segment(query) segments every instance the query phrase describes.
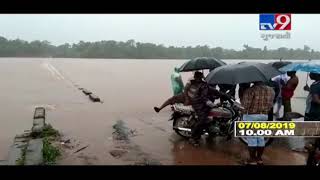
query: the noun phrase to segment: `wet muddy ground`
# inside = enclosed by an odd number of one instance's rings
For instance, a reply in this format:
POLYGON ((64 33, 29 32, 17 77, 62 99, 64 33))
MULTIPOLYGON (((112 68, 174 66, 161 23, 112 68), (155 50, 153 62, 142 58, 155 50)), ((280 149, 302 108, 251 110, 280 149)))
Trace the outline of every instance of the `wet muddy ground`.
MULTIPOLYGON (((172 131, 172 121, 168 121, 170 114, 169 107, 158 114, 153 111, 153 106, 158 105, 171 95, 170 76, 174 66, 180 65, 185 61, 173 60, 121 60, 67 59, 15 58, 1 58, 0 63, 1 97, 0 142, 0 161, 6 158, 14 136, 23 130, 30 129, 35 106, 44 106, 47 110, 47 122, 51 124, 62 133, 64 138, 71 141, 61 144, 63 154, 57 164, 78 165, 124 165, 129 164, 140 165, 239 165, 247 156, 246 148, 237 138, 230 141, 219 138, 210 143, 204 140, 199 148, 194 148, 172 131), (101 98, 102 103, 92 102, 79 88, 88 89, 101 98), (121 136, 115 127, 120 121, 129 136, 121 136)), ((291 151, 292 148, 299 148, 303 146, 302 139, 288 139, 282 138, 275 141, 271 146, 267 148, 264 156, 265 164, 276 165, 305 165, 305 153, 291 151)), ((303 113, 306 93, 298 89, 293 103, 293 110, 303 113)), ((299 88, 303 88, 306 75, 302 74, 299 88)), ((186 81, 191 75, 185 72, 182 77, 186 81)))

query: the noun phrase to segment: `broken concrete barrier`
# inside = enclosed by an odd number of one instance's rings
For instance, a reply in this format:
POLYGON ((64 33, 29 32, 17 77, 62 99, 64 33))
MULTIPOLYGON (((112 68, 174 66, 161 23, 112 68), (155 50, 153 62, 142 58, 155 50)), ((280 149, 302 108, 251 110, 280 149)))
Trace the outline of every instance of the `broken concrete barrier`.
POLYGON ((32 131, 32 135, 35 136, 39 135, 43 130, 45 126, 45 108, 41 107, 37 107, 35 110, 33 124, 31 131, 32 131))
POLYGON ((33 126, 31 130, 34 137, 35 136, 36 136, 40 134, 43 130, 45 126, 45 120, 44 118, 40 118, 38 119, 34 119, 33 124, 33 126))
POLYGON ((100 102, 100 98, 97 96, 93 94, 90 94, 89 97, 93 102, 100 102))
POLYGON ((28 146, 26 150, 25 159, 25 165, 39 165, 43 164, 43 155, 42 151, 43 147, 43 139, 41 138, 37 138, 39 139, 31 139, 28 144, 28 146))
POLYGON ((34 119, 42 118, 45 119, 45 108, 41 107, 37 107, 35 110, 34 115, 34 119))
POLYGON ((39 118, 41 119, 34 119, 33 122, 33 126, 38 126, 36 125, 43 126, 45 125, 45 119, 43 118, 39 118))
POLYGON ((82 89, 82 91, 85 95, 89 95, 93 93, 92 92, 86 89, 82 89))

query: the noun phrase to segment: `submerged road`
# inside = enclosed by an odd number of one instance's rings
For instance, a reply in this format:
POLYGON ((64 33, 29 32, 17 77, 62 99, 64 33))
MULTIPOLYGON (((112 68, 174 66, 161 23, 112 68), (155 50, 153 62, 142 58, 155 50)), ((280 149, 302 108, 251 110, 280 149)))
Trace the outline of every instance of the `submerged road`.
MULTIPOLYGON (((174 60, 109 60, 79 59, 3 58, 0 62, 0 66, 2 90, 1 98, 0 143, 0 160, 5 159, 14 136, 26 129, 30 129, 34 107, 43 105, 47 110, 47 122, 60 131, 66 139, 71 139, 71 143, 65 147, 63 155, 57 164, 78 165, 100 165, 145 164, 182 165, 239 165, 241 161, 247 157, 246 147, 237 139, 226 141, 222 138, 218 138, 211 143, 203 142, 199 148, 192 147, 183 139, 176 135, 172 129, 172 121, 167 121, 171 114, 169 107, 158 114, 153 111, 153 106, 158 105, 171 95, 170 74, 174 65, 180 65, 184 61, 174 60), (120 119, 131 132, 128 142, 115 138, 114 126, 120 119), (78 88, 84 88, 91 91, 102 99, 103 103, 95 103, 89 100, 88 96, 84 95, 78 88), (81 151, 73 153, 85 146, 81 151)), ((291 148, 301 148, 304 142, 300 139, 288 139, 282 138, 275 141, 271 146, 267 148, 264 156, 265 164, 276 165, 305 165, 305 154, 292 151, 291 148)), ((304 111, 304 98, 295 98, 293 110, 304 111)), ((184 80, 191 76, 184 73, 184 80)), ((299 97, 306 95, 298 93, 299 97)))

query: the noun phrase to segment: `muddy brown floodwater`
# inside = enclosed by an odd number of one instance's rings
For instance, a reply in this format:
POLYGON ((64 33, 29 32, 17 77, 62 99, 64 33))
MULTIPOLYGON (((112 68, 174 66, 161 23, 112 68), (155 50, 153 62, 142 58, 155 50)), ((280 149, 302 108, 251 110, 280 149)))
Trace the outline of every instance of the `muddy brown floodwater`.
MULTIPOLYGON (((236 139, 227 142, 223 139, 217 139, 211 143, 204 142, 200 148, 193 148, 173 132, 171 121, 169 123, 170 111, 169 107, 158 114, 153 111, 153 107, 160 104, 171 95, 170 75, 174 66, 183 64, 184 60, 146 60, 78 59, 27 58, 0 58, 1 103, 0 138, 0 161, 7 158, 9 148, 15 135, 31 128, 33 114, 35 106, 44 106, 47 111, 47 122, 51 124, 62 133, 65 138, 72 139, 69 145, 64 148, 64 152, 57 164, 78 165, 112 165, 135 164, 192 165, 238 165, 242 159, 247 157, 246 147, 236 139), (113 125, 121 119, 129 129, 135 132, 127 141, 123 142, 114 138, 114 130, 113 125), (104 103, 94 103, 77 88, 86 88, 101 98, 104 103), (82 151, 75 153, 75 151, 84 147, 82 151)), ((294 152, 289 148, 302 147, 303 143, 301 139, 279 139, 271 147, 267 148, 264 157, 266 164, 285 165, 305 165, 305 154, 294 152)), ((301 79, 293 105, 293 110, 303 113, 305 107, 304 103, 306 94, 302 89, 306 75, 298 74, 301 79)), ((185 82, 192 74, 183 72, 183 78, 185 82)))

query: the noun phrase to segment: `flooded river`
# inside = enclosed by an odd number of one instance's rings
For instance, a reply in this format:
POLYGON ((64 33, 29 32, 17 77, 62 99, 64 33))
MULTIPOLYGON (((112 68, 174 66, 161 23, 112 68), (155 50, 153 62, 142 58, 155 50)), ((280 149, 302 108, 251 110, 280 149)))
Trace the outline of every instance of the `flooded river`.
MULTIPOLYGON (((0 120, 0 161, 7 158, 9 148, 15 135, 31 128, 33 114, 35 106, 44 106, 47 111, 47 123, 51 124, 65 136, 74 140, 74 147, 67 151, 58 162, 59 164, 78 165, 90 164, 99 165, 136 164, 143 161, 154 161, 161 164, 170 165, 238 165, 240 160, 247 157, 246 147, 236 139, 227 142, 222 139, 218 139, 211 143, 205 143, 199 148, 194 148, 173 132, 172 125, 167 119, 171 116, 169 107, 158 114, 153 111, 153 107, 160 104, 167 98, 172 95, 170 77, 174 66, 181 65, 185 60, 156 60, 70 59, 26 58, 0 58, 1 99, 0 120), (120 120, 125 122, 126 126, 135 131, 135 135, 130 138, 130 142, 126 144, 113 140, 113 125, 120 120), (94 103, 77 88, 87 88, 102 99, 103 103, 94 103), (117 159, 111 152, 120 148, 126 155, 117 159), (89 146, 79 153, 72 153, 78 148, 82 146, 89 146)), ((305 154, 294 152, 289 149, 293 147, 301 147, 303 143, 295 143, 300 141, 292 139, 282 139, 277 141, 271 147, 267 148, 264 157, 266 164, 286 165, 301 165, 305 163, 305 154)), ((306 80, 306 73, 299 73, 300 83, 293 103, 293 110, 304 113, 306 93, 302 89, 306 80)), ((182 73, 184 81, 191 77, 191 73, 182 73)), ((232 60, 227 62, 235 63, 239 61, 232 60)))

